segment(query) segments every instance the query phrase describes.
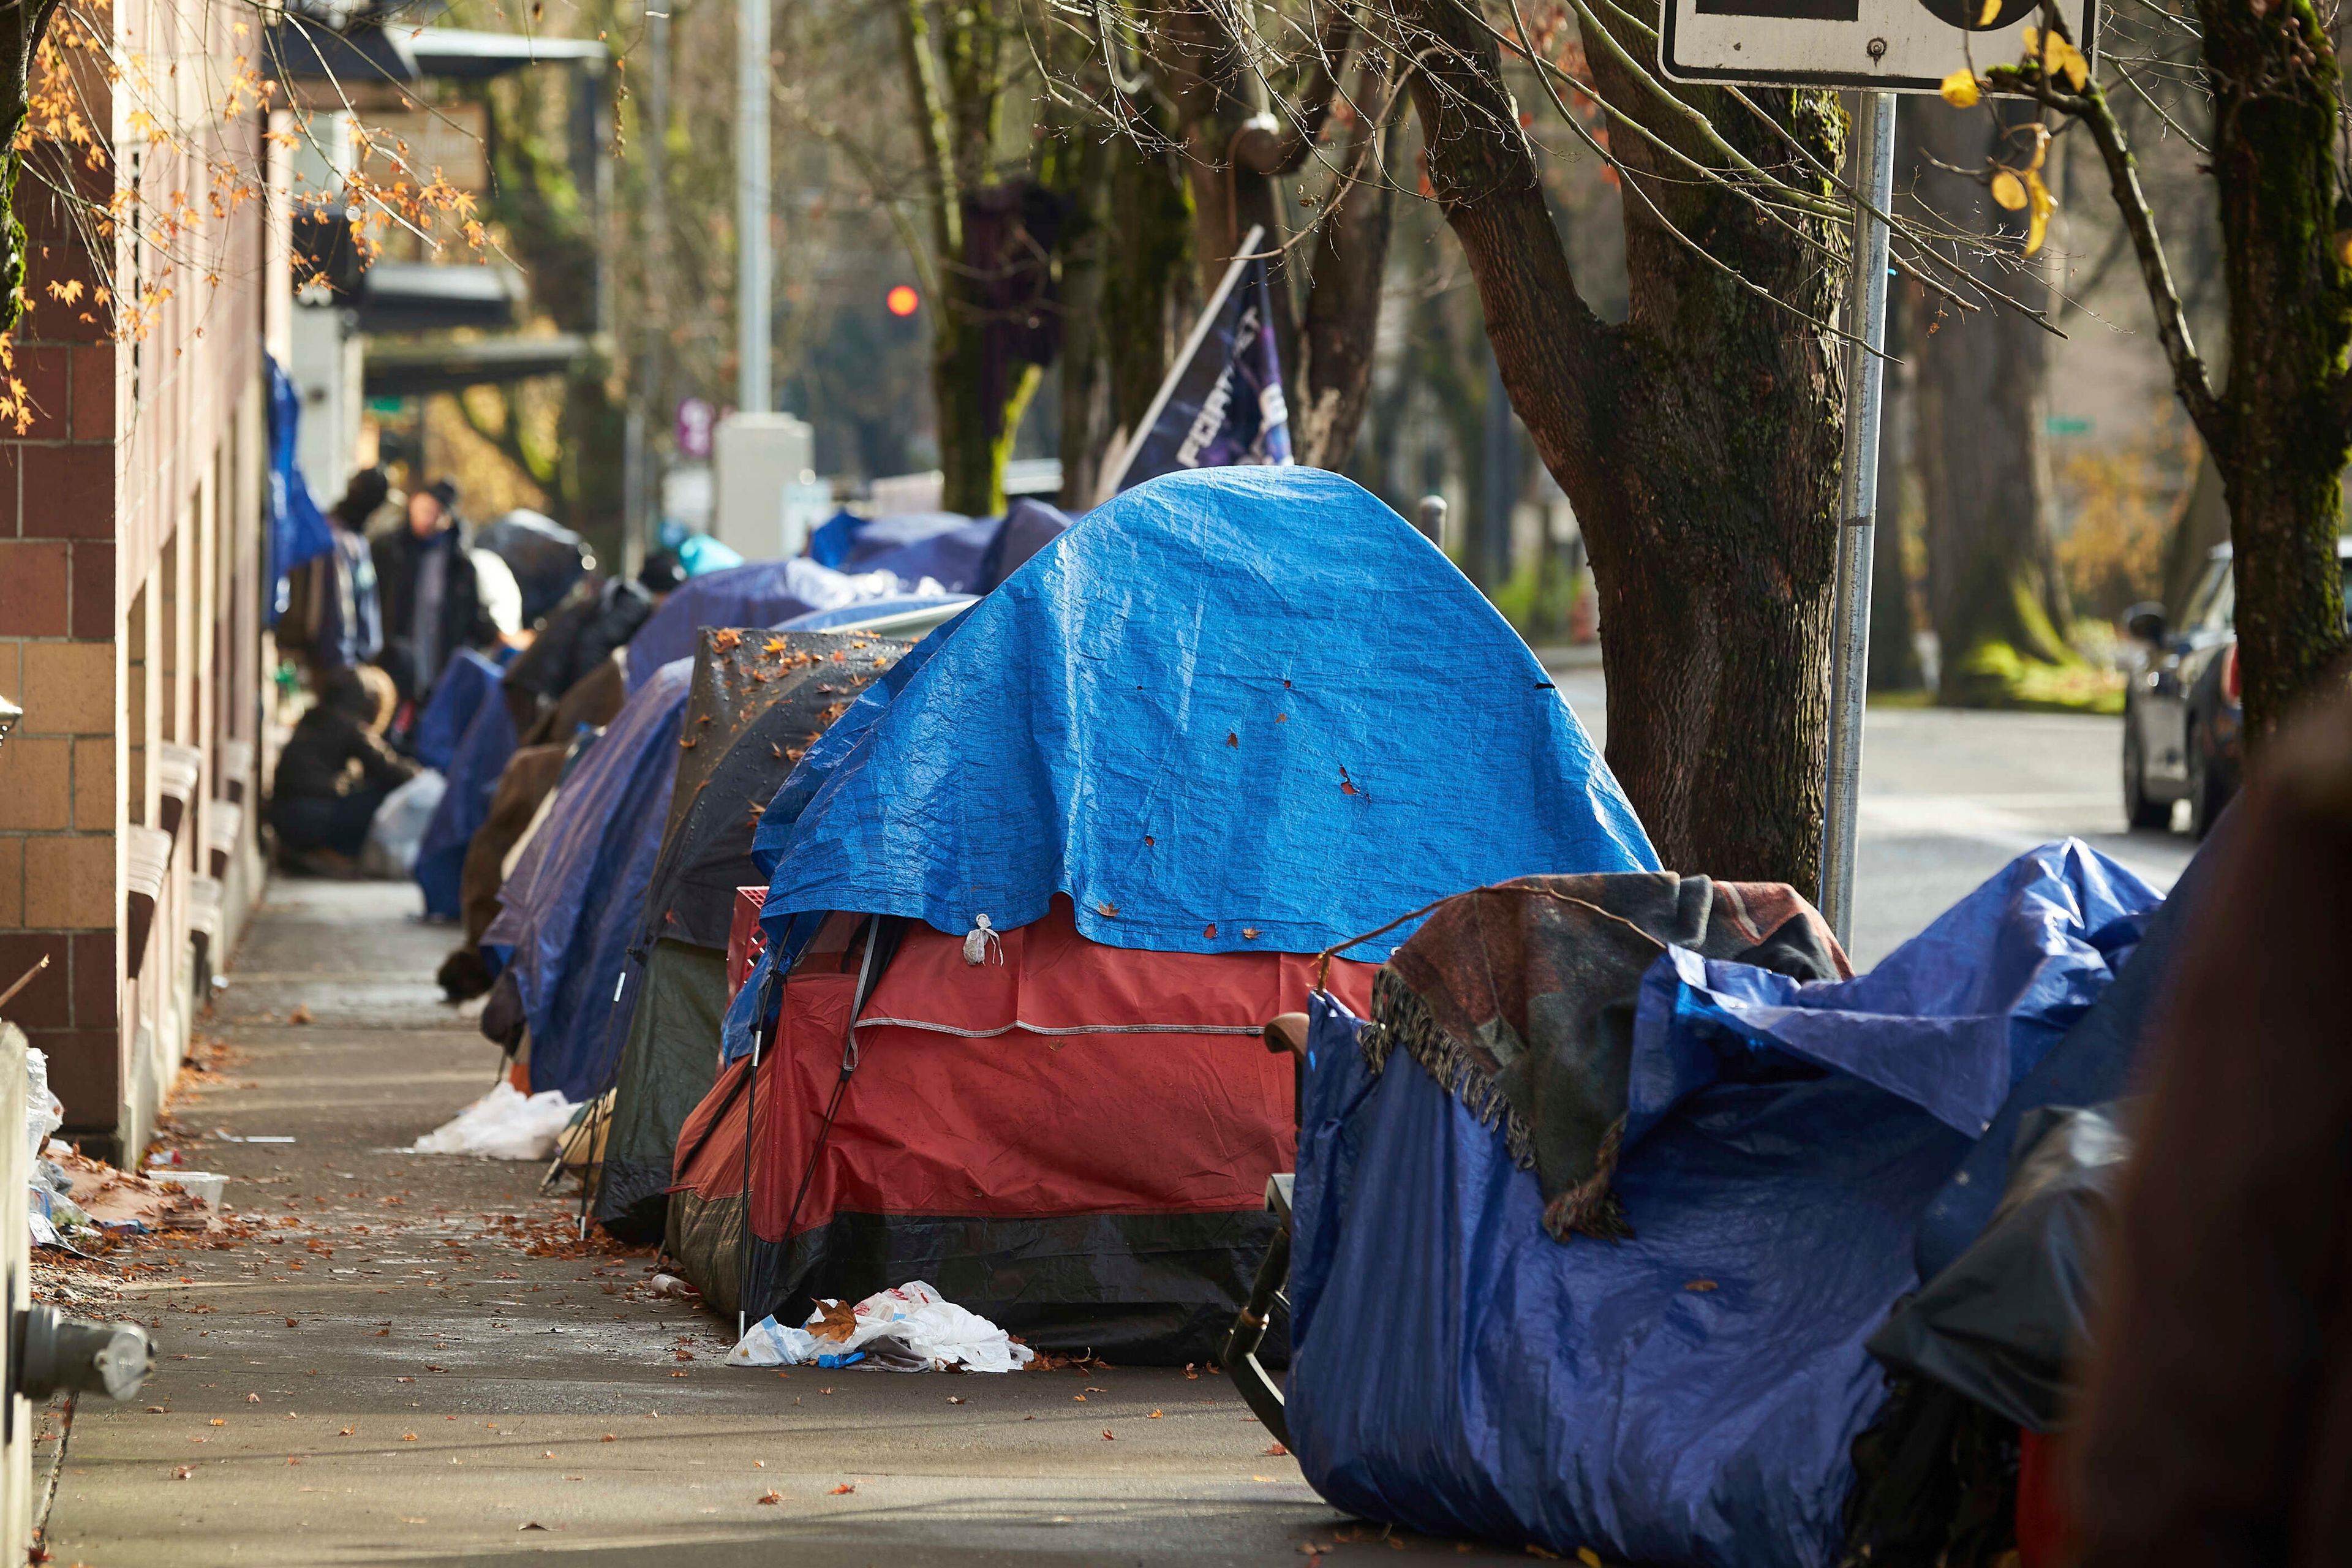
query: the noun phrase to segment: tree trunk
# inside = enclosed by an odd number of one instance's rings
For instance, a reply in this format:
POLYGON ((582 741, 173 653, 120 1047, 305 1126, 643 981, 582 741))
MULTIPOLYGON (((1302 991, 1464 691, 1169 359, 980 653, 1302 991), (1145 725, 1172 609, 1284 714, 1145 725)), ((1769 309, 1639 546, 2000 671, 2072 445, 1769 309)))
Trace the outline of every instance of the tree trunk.
POLYGON ((1298 462, 1336 470, 1346 467, 1370 399, 1375 346, 1395 204, 1394 164, 1402 121, 1393 114, 1384 125, 1370 118, 1386 102, 1389 89, 1383 72, 1368 63, 1357 72, 1356 110, 1349 110, 1349 132, 1339 160, 1338 195, 1319 228, 1294 381, 1301 397, 1295 417, 1298 462))
MULTIPOLYGON (((1629 171, 1622 197, 1631 289, 1629 321, 1605 325, 1580 300, 1491 38, 1457 0, 1421 0, 1399 7, 1422 68, 1412 82, 1433 188, 1471 265, 1507 391, 1583 525, 1599 594, 1602 651, 1612 705, 1608 759, 1669 868, 1816 886, 1828 709, 1828 662, 1843 398, 1832 339, 1687 251, 1640 202, 1643 195, 1731 269, 1805 317, 1826 321, 1834 310, 1836 275, 1810 246, 1842 248, 1848 239, 1822 220, 1793 216, 1801 234, 1761 222, 1747 204, 1690 182, 1634 135, 1612 138, 1629 171)), ((1712 155, 1588 34, 1585 48, 1604 97, 1696 158, 1712 155)), ((1843 120, 1829 94, 1762 92, 1756 97, 1828 166, 1841 162, 1843 120)), ((1762 166, 1790 163, 1782 142, 1707 90, 1685 89, 1726 139, 1762 166)), ((1654 47, 1627 27, 1625 47, 1654 57, 1654 47)))
MULTIPOLYGON (((2050 482, 2044 441, 2050 334, 2015 310, 1999 307, 1970 314, 1929 304, 1927 324, 1917 338, 1917 457, 1925 511, 1929 610, 1940 649, 1937 701, 1948 706, 1998 706, 2009 697, 2024 659, 2053 664, 2065 659, 2066 594, 2052 565, 2050 482)), ((2012 254, 2022 246, 2023 215, 2001 210, 1972 174, 1990 157, 2021 163, 2032 143, 1988 130, 1988 115, 1916 98, 1903 107, 1906 142, 1895 181, 1945 226, 1978 236, 2012 254)), ((2049 297, 2046 275, 2032 262, 2025 273, 1964 252, 1958 258, 1992 285, 2037 305, 2049 297)), ((2003 99, 1991 118, 1999 125, 2031 125, 2031 108, 2003 99)))
POLYGON ((2241 679, 2249 739, 2258 742, 2336 661, 2345 647, 2342 579, 2336 549, 2343 521, 2339 479, 2348 458, 2347 350, 2352 343, 2352 289, 2334 251, 2338 190, 2334 157, 2337 109, 2337 60, 2309 1, 2209 0, 2203 7, 2205 59, 2217 100, 2210 159, 2218 191, 2229 301, 2230 371, 2221 399, 2224 488, 2230 503, 2241 679))

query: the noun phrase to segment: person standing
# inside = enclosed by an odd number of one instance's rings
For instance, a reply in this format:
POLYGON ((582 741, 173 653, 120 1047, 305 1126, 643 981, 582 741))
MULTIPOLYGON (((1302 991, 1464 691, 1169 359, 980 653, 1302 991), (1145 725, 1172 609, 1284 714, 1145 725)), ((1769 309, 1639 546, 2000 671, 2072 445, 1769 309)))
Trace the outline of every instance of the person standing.
POLYGON ((314 687, 331 671, 377 660, 383 649, 382 611, 375 568, 367 535, 371 520, 388 505, 390 480, 380 468, 355 471, 342 499, 328 513, 334 548, 290 573, 289 610, 278 624, 280 646, 305 662, 314 687))
POLYGON ((485 608, 470 548, 469 532, 457 512, 457 488, 446 478, 409 496, 405 524, 374 540, 373 559, 383 605, 383 663, 405 703, 420 704, 430 693, 450 655, 459 647, 486 647, 499 639, 499 629, 485 608))

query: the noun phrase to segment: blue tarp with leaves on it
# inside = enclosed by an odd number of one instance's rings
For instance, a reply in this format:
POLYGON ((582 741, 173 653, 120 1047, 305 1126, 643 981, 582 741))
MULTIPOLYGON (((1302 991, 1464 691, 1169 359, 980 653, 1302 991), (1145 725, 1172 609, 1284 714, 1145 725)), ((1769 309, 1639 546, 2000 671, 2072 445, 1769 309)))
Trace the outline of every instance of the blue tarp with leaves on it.
MULTIPOLYGON (((1532 872, 1655 868, 1646 836, 1567 703, 1517 635, 1434 546, 1378 500, 1341 476, 1310 468, 1237 468, 1177 473, 1136 488, 1073 525, 863 695, 779 793, 806 807, 764 814, 757 849, 775 868, 765 916, 772 936, 793 912, 845 910, 904 915, 962 933, 983 913, 1002 931, 1038 919, 1057 891, 1072 897, 1083 935, 1104 944, 1166 952, 1318 951, 1461 889, 1532 872)), ((1350 954, 1380 958, 1413 929, 1407 921, 1350 954)))
POLYGON ((1342 1009, 1318 1004, 1299 1149, 1292 1276, 1291 1446, 1310 1482, 1336 1506, 1433 1532, 1524 1541, 1617 1561, 1747 1568, 1822 1568, 1838 1558, 1852 1442, 1885 1400, 1885 1379, 1863 1344, 1916 1279, 1915 1244, 1933 1199, 2128 957, 2158 896, 2129 872, 2071 839, 2022 856, 1864 976, 1819 984, 1669 949, 1645 975, 1638 1002, 1625 1136, 1614 1181, 1634 1236, 1622 1243, 1549 1238, 1535 1175, 1406 1051, 1372 1072, 1342 1009))
POLYGON ((607 1044, 629 928, 643 902, 676 779, 677 744, 694 661, 684 658, 665 666, 633 695, 557 795, 553 805, 501 891, 501 911, 482 941, 486 948, 503 949, 531 1034, 530 1073, 533 1092, 560 1088, 571 1100, 588 1100, 604 1088, 607 1044), (614 910, 625 910, 629 918, 614 926, 614 910), (610 936, 621 929, 618 949, 610 936))

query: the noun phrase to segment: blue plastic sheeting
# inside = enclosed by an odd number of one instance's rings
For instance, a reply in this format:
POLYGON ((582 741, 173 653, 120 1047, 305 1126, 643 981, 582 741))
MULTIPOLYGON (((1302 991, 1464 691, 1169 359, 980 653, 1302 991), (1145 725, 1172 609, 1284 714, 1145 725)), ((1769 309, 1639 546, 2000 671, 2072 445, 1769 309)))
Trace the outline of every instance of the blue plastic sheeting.
POLYGON ((1628 1136, 1614 1181, 1636 1235, 1626 1243, 1553 1242, 1543 1231, 1536 1177, 1405 1052, 1372 1077, 1342 1009, 1316 1007, 1294 1215, 1291 1445, 1311 1483, 1335 1505, 1436 1533, 1472 1533, 1652 1563, 1822 1568, 1838 1557, 1852 1440, 1877 1412, 1885 1383, 1862 1346, 1902 1293, 1916 1287, 1915 1240, 1927 1208, 2000 1109, 1999 1098, 2095 1002, 2153 890, 2072 841, 2035 850, 1988 882, 1868 975, 1851 982, 1781 987, 1769 972, 1667 952, 1645 978, 1633 1048, 1628 1136))
POLYGON ((982 565, 981 582, 971 590, 978 594, 992 591, 1072 524, 1072 519, 1055 506, 1025 497, 1013 501, 982 565))
POLYGON ((692 658, 697 630, 710 626, 767 626, 815 611, 903 595, 907 591, 897 577, 880 572, 847 574, 826 568, 804 557, 757 563, 695 578, 671 593, 627 645, 627 685, 633 693, 657 669, 677 659, 692 658))
MULTIPOLYGON (((887 701, 788 828, 760 836, 776 868, 764 921, 772 936, 793 912, 844 910, 905 915, 961 933, 984 912, 1000 931, 1028 923, 1065 891, 1089 941, 1147 951, 1318 951, 1456 890, 1532 872, 1655 868, 1647 837, 1572 712, 1519 637, 1434 546, 1370 494, 1341 477, 1312 468, 1240 468, 1176 473, 1131 489, 1061 534, 989 596, 926 640, 931 650, 893 699, 870 687, 858 706, 887 701)), ((1410 921, 1350 955, 1381 958, 1411 932, 1410 921)))
POLYGON ((485 948, 506 947, 531 1034, 531 1089, 562 1089, 570 1099, 585 1100, 604 1088, 603 1044, 610 1029, 620 963, 604 939, 619 910, 629 927, 642 906, 676 778, 677 743, 693 662, 682 658, 664 667, 633 695, 566 783, 501 893, 502 910, 484 938, 485 948))
POLYGON ((298 458, 301 401, 298 389, 275 359, 266 356, 270 392, 268 416, 270 455, 266 508, 267 574, 273 588, 268 620, 273 623, 288 609, 289 595, 288 577, 293 569, 335 548, 331 524, 317 505, 298 458))
POLYGON ((459 649, 451 656, 414 727, 410 749, 422 763, 446 773, 459 743, 478 710, 487 700, 496 700, 502 677, 500 665, 473 649, 459 649))
POLYGON ((689 579, 744 565, 744 559, 739 552, 706 535, 688 533, 677 542, 674 552, 681 569, 689 579))
POLYGON ((456 921, 461 914, 460 887, 464 860, 472 837, 487 819, 501 773, 517 748, 512 719, 502 695, 494 687, 488 699, 478 703, 445 770, 446 787, 420 842, 413 875, 422 892, 426 918, 456 921))
MULTIPOLYGON (((873 563, 912 547, 973 530, 992 531, 997 519, 973 519, 963 514, 940 511, 888 515, 868 519, 851 532, 846 549, 833 565, 845 572, 866 570, 873 563)), ((981 549, 985 549, 985 537, 982 538, 981 549)))
POLYGON ((856 539, 871 520, 843 508, 812 531, 806 547, 807 555, 823 565, 838 569, 846 558, 856 539))
POLYGON ((2218 848, 2231 836, 2232 815, 2226 812, 2159 907, 2145 917, 2138 943, 2114 957, 2117 976, 2098 1000, 2020 1080, 1975 1148, 1934 1199, 1919 1228, 1916 1260, 1919 1279, 1931 1279, 1956 1260, 1986 1229, 2005 1188, 2020 1121, 2027 1112, 2044 1106, 2087 1107, 2115 1100, 2130 1091, 2139 1061, 2138 1047, 2150 1010, 2171 973, 2173 952, 2210 881, 2218 848))
POLYGON ((772 629, 784 632, 825 630, 889 616, 910 613, 972 602, 972 595, 961 594, 901 595, 814 612, 776 625, 772 629))

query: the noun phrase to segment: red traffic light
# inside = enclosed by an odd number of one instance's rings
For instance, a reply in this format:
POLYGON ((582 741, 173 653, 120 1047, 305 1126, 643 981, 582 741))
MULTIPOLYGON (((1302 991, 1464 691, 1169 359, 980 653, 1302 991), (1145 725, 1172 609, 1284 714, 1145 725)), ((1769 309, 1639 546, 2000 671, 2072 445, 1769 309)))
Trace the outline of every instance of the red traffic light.
POLYGON ((917 290, 911 286, 901 284, 890 288, 885 297, 886 309, 894 316, 904 318, 913 315, 919 308, 920 299, 917 290))

